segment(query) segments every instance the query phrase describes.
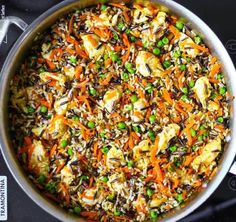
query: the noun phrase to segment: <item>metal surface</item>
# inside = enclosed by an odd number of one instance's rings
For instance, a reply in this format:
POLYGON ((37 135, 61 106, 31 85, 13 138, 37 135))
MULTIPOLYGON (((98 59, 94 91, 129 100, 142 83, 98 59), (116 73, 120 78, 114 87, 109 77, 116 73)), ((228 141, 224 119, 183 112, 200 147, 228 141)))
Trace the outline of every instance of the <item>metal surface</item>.
POLYGON ((0 19, 0 45, 1 45, 3 40, 7 33, 8 29, 11 24, 15 24, 17 26, 23 31, 27 30, 28 24, 26 23, 21 19, 17 17, 13 16, 9 16, 3 19, 0 19))
MULTIPOLYGON (((8 100, 8 90, 9 82, 13 74, 22 60, 37 33, 42 31, 54 23, 59 17, 76 8, 82 8, 96 3, 99 1, 87 0, 78 1, 74 0, 69 0, 59 4, 50 9, 32 23, 20 37, 11 50, 4 64, 0 78, 0 120, 1 124, 0 129, 1 133, 0 138, 1 146, 3 154, 9 168, 16 180, 25 192, 41 207, 49 213, 53 215, 60 220, 65 221, 85 221, 68 213, 52 202, 42 196, 38 190, 27 177, 17 160, 8 135, 8 116, 7 112, 8 100)), ((221 62, 228 79, 228 85, 232 95, 236 95, 236 87, 235 70, 232 62, 224 47, 216 36, 206 24, 195 15, 182 6, 170 0, 157 0, 152 2, 162 5, 164 9, 184 18, 188 21, 190 26, 199 32, 203 35, 204 40, 221 62)), ((207 189, 204 190, 189 202, 184 208, 176 210, 167 215, 162 221, 177 221, 190 213, 206 200, 214 191, 219 185, 229 170, 234 158, 236 150, 233 148, 236 144, 235 125, 236 120, 233 117, 231 126, 232 130, 232 137, 230 143, 223 156, 216 175, 208 185, 207 189)), ((235 101, 232 104, 232 116, 235 116, 235 101)))

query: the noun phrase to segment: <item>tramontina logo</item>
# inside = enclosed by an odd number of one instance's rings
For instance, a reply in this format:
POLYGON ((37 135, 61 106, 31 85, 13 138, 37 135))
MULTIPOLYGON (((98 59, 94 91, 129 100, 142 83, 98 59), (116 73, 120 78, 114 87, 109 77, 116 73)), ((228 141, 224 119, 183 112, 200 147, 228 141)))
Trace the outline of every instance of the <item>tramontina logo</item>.
POLYGON ((6 221, 7 219, 7 177, 5 176, 0 176, 0 221, 6 221))
POLYGON ((225 46, 228 52, 233 55, 234 54, 236 54, 236 40, 234 39, 230 39, 226 42, 225 46))

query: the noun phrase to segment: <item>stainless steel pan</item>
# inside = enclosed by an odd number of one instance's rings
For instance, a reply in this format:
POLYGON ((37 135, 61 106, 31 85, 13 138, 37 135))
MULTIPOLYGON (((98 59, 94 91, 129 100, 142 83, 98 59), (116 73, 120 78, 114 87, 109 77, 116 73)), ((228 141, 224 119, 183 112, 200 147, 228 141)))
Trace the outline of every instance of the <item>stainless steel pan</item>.
MULTIPOLYGON (((24 31, 12 48, 3 66, 0 77, 0 140, 2 152, 6 162, 11 172, 18 183, 27 194, 42 208, 60 220, 65 221, 85 221, 74 216, 63 210, 54 203, 43 197, 33 184, 29 180, 18 162, 11 143, 8 131, 8 109, 7 111, 9 97, 8 93, 9 89, 9 83, 11 78, 26 54, 28 49, 31 45, 36 34, 44 30, 55 22, 59 17, 76 8, 81 8, 95 4, 99 2, 94 0, 82 0, 78 1, 73 0, 65 1, 55 6, 44 13, 29 26, 20 19, 15 17, 8 17, 3 20, 0 20, 0 44, 5 35, 10 24, 14 23, 24 31)), ((236 73, 232 62, 227 52, 221 42, 209 27, 199 18, 194 14, 182 6, 171 0, 153 0, 152 2, 162 5, 163 9, 182 17, 187 21, 192 28, 203 35, 204 40, 221 62, 228 81, 228 85, 232 95, 236 95, 236 73)), ((176 221, 184 217, 190 213, 205 201, 215 190, 229 171, 234 159, 236 151, 236 125, 235 100, 232 103, 232 117, 231 126, 232 132, 229 145, 226 149, 219 165, 219 169, 216 175, 204 190, 186 204, 186 206, 180 209, 177 209, 168 214, 162 221, 176 221)))

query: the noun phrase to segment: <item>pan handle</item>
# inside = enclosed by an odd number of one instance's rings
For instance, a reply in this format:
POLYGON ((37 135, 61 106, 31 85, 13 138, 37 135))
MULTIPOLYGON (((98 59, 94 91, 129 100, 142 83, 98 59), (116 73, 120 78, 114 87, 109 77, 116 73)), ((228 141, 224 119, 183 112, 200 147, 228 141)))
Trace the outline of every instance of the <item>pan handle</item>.
POLYGON ((11 24, 13 24, 17 26, 23 31, 25 31, 28 26, 28 24, 18 17, 14 16, 8 16, 3 19, 0 19, 0 45, 1 45, 3 40, 7 33, 8 29, 11 24))
POLYGON ((236 175, 236 160, 232 165, 229 171, 230 173, 236 175))

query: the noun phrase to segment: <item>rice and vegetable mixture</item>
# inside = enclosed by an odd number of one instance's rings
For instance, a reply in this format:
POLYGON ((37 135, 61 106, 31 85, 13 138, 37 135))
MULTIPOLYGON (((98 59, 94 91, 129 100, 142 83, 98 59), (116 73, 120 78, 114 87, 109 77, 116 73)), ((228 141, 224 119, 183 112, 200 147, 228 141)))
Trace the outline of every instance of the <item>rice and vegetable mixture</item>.
POLYGON ((12 140, 19 159, 32 180, 43 194, 56 201, 63 207, 91 221, 139 221, 156 220, 172 209, 182 205, 195 193, 200 192, 216 172, 218 162, 226 144, 229 132, 230 106, 231 98, 227 89, 224 76, 217 58, 212 55, 200 36, 193 32, 188 26, 174 16, 170 15, 151 4, 145 6, 138 4, 129 5, 110 3, 75 11, 62 18, 46 32, 37 38, 27 58, 11 81, 10 117, 11 121, 12 140))

